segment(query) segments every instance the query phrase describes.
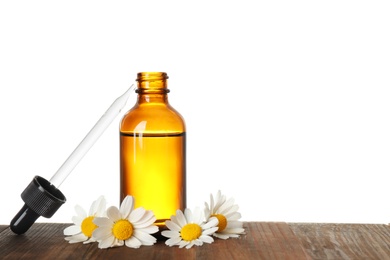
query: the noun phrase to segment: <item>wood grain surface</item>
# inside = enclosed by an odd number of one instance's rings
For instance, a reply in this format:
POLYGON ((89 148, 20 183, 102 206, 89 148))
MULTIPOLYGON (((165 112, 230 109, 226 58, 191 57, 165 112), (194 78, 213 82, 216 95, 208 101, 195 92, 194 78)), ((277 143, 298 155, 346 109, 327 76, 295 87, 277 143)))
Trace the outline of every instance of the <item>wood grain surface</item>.
POLYGON ((246 234, 237 239, 220 240, 216 238, 214 243, 188 249, 182 249, 166 246, 163 241, 159 241, 156 245, 149 247, 144 246, 138 249, 133 249, 125 247, 121 247, 106 249, 98 249, 97 243, 87 244, 69 244, 64 240, 63 229, 72 224, 36 223, 23 235, 16 235, 5 225, 0 225, 0 259, 364 259, 374 259, 383 260, 390 259, 390 229, 389 225, 363 224, 325 224, 315 223, 309 224, 276 222, 244 222, 246 234))
POLYGON ((304 249, 312 259, 374 259, 383 260, 390 259, 390 225, 368 224, 305 224, 291 223, 289 226, 300 240, 304 249))
POLYGON ((35 224, 23 235, 15 235, 8 228, 1 232, 1 244, 0 253, 1 259, 105 259, 219 259, 307 259, 306 255, 299 242, 290 228, 286 223, 272 223, 253 222, 244 224, 246 234, 237 239, 231 239, 225 240, 215 239, 214 243, 188 249, 180 249, 176 247, 167 247, 162 240, 155 245, 150 247, 145 246, 138 249, 133 249, 125 247, 112 248, 103 250, 98 248, 96 243, 84 245, 85 244, 70 244, 65 241, 62 232, 64 228, 71 224, 35 224))

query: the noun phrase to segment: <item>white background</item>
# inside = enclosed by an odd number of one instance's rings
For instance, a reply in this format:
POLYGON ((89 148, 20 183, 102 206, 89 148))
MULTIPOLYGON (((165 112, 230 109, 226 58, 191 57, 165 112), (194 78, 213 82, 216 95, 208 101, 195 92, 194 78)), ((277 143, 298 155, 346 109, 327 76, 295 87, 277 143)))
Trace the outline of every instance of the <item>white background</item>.
MULTIPOLYGON (((1 176, 0 203, 0 224, 7 224, 23 204, 19 195, 36 174, 50 178, 114 100, 132 84, 140 71, 165 71, 169 74, 170 102, 186 119, 188 134, 187 146, 188 208, 200 206, 219 190, 236 200, 244 221, 389 223, 390 120, 390 5, 387 1, 92 1, 0 1, 0 172, 1 176)), ((60 188, 67 197, 67 202, 51 219, 39 218, 40 222, 71 222, 76 203, 87 209, 99 195, 105 195, 110 205, 119 205, 119 115, 60 188)), ((125 109, 129 109, 136 101, 133 93, 125 109)))

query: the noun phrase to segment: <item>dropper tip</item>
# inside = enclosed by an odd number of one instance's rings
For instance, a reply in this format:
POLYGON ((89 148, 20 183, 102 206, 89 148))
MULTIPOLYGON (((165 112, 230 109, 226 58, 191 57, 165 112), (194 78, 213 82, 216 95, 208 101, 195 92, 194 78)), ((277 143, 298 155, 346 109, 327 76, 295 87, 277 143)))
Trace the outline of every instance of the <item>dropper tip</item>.
POLYGON ((135 86, 133 83, 125 93, 126 97, 127 95, 128 97, 133 90, 134 92, 135 86))

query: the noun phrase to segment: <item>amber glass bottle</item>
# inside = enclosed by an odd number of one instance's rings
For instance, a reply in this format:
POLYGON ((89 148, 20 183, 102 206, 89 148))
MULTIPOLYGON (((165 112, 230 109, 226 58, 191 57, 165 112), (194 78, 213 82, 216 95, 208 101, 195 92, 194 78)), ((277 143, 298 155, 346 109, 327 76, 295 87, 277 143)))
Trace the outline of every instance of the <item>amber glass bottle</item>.
POLYGON ((132 195, 135 199, 135 207, 143 207, 148 210, 152 210, 157 218, 156 225, 164 226, 164 221, 176 213, 177 209, 185 210, 186 204, 186 147, 185 124, 183 117, 168 103, 167 74, 162 72, 142 72, 137 74, 137 89, 138 97, 135 106, 123 117, 120 127, 120 195, 121 202, 126 195, 132 195))

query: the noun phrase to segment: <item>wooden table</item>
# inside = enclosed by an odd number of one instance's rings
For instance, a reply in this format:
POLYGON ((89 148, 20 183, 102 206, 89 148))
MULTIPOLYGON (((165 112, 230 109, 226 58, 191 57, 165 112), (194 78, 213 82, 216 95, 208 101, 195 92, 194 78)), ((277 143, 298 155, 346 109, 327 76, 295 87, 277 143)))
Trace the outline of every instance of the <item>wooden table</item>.
POLYGON ((166 246, 163 241, 159 241, 156 245, 149 247, 144 246, 138 249, 133 249, 125 247, 121 247, 106 249, 98 249, 97 243, 87 244, 69 244, 64 240, 63 229, 72 224, 36 223, 23 235, 16 235, 5 225, 0 225, 0 259, 181 259, 292 259, 376 259, 381 260, 390 259, 390 226, 378 224, 323 224, 317 223, 305 224, 301 223, 245 222, 246 234, 237 239, 220 240, 216 238, 214 243, 188 249, 182 249, 166 246))

